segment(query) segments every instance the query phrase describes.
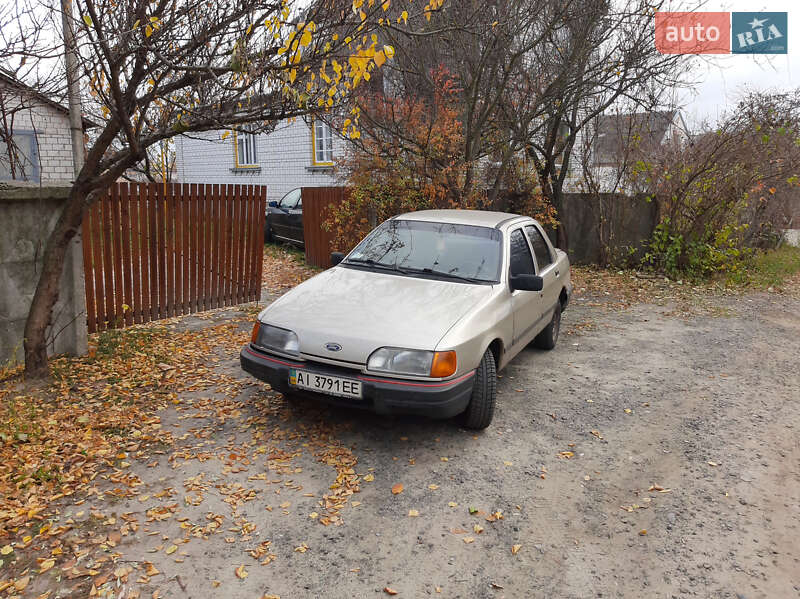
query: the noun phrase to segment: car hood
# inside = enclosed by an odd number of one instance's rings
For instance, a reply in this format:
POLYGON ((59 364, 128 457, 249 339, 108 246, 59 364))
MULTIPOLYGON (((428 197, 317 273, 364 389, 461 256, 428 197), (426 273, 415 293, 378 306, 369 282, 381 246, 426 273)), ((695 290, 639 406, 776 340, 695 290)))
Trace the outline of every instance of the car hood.
POLYGON ((426 279, 336 266, 306 281, 281 297, 260 313, 259 318, 262 322, 293 330, 298 334, 301 353, 333 360, 365 364, 370 354, 376 349, 383 346, 433 350, 447 331, 469 310, 492 293, 492 286, 426 279), (330 351, 325 345, 333 343, 342 347, 339 351, 330 351))

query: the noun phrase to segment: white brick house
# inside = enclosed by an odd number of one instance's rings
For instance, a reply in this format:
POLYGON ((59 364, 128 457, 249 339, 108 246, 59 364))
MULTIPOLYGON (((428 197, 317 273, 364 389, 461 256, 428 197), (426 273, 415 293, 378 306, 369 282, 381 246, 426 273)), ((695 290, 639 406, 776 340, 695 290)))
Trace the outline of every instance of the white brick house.
POLYGON ((268 200, 278 200, 291 189, 304 186, 338 186, 334 171, 334 161, 344 155, 347 142, 323 122, 318 120, 306 122, 302 117, 289 121, 281 121, 272 132, 254 135, 233 133, 221 130, 175 137, 175 176, 178 183, 233 183, 266 185, 268 200))
MULTIPOLYGON (((74 177, 68 109, 26 86, 15 79, 0 71, 0 181, 16 180, 50 184, 70 182, 74 177)), ((84 129, 94 125, 84 120, 84 129)))

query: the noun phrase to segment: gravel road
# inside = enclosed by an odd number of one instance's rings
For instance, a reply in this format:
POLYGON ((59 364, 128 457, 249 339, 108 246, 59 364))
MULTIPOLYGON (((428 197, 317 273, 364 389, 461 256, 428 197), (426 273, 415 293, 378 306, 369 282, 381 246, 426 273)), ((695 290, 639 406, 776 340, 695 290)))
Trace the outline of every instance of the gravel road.
MULTIPOLYGON (((713 299, 714 309, 686 318, 673 315, 670 307, 640 304, 623 311, 607 310, 581 298, 565 313, 560 343, 554 351, 526 350, 502 373, 495 424, 479 435, 453 423, 377 416, 330 409, 305 401, 291 406, 260 384, 245 387, 238 399, 241 408, 209 409, 208 393, 182 399, 198 410, 164 411, 162 420, 182 442, 156 457, 158 464, 135 463, 130 469, 143 479, 138 499, 94 501, 92 509, 138 519, 141 526, 118 545, 125 560, 144 572, 148 561, 160 572, 143 583, 131 584, 146 596, 158 589, 162 597, 383 597, 391 590, 399 597, 528 598, 640 597, 800 598, 800 410, 800 301, 772 293, 713 299), (320 525, 321 498, 336 481, 335 460, 351 460, 360 486, 340 511, 341 525, 320 525), (203 537, 189 534, 190 524, 208 524, 218 513, 222 526, 203 537), (146 509, 176 504, 166 519, 147 518, 146 509), (247 552, 267 540, 257 560, 247 552), (258 564, 265 554, 276 556, 267 566, 258 564), (174 492, 156 497, 167 486, 174 492)), ((236 355, 226 349, 214 367, 243 380, 236 355)), ((208 322, 187 318, 181 326, 208 326, 208 322)))

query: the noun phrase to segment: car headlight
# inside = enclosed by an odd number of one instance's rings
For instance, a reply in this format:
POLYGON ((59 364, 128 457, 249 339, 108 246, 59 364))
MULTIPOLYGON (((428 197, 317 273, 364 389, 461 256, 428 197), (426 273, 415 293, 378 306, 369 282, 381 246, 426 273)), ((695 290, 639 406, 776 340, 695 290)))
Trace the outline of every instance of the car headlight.
POLYGON ((299 355, 299 341, 297 335, 293 331, 258 322, 256 322, 251 339, 254 345, 264 348, 292 355, 299 355))
POLYGON ((379 349, 372 353, 367 362, 367 369, 371 371, 411 375, 437 377, 446 377, 455 373, 457 365, 456 355, 454 351, 440 352, 385 347, 379 349))

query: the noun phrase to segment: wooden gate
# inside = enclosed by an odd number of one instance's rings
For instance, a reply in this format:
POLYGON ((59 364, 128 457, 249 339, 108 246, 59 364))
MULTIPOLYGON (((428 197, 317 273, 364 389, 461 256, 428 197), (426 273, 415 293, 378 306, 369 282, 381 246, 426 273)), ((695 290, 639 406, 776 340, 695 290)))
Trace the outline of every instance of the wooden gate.
POLYGON ((90 208, 83 221, 82 231, 88 330, 92 332, 252 301, 260 300, 266 190, 263 186, 233 185, 115 183, 107 194, 90 208))
POLYGON ((330 267, 330 255, 335 235, 323 229, 322 225, 327 220, 329 213, 329 207, 340 203, 344 200, 347 190, 343 187, 302 187, 303 215, 303 231, 306 262, 317 267, 326 268, 330 267))

